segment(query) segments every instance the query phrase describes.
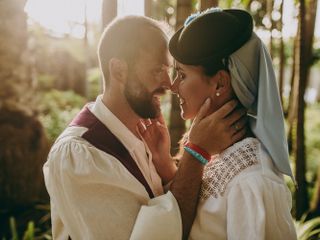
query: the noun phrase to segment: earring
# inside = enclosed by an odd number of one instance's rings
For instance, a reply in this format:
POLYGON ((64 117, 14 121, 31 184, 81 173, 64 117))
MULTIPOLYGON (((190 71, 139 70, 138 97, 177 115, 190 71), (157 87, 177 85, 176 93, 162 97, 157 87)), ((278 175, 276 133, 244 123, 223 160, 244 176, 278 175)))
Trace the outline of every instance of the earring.
POLYGON ((216 96, 219 97, 220 95, 219 91, 218 93, 217 91, 216 96))

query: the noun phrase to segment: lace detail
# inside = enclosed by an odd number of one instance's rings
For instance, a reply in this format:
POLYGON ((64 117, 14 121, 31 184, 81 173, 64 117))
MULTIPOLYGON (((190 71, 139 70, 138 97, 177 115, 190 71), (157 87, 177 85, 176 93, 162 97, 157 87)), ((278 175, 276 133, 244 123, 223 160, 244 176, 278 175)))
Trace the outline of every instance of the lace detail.
POLYGON ((237 175, 242 171, 249 167, 258 163, 257 158, 257 153, 259 141, 254 138, 247 138, 233 145, 216 157, 205 167, 202 182, 200 193, 200 199, 205 200, 211 196, 218 199, 218 196, 223 196, 226 189, 228 183, 237 175))

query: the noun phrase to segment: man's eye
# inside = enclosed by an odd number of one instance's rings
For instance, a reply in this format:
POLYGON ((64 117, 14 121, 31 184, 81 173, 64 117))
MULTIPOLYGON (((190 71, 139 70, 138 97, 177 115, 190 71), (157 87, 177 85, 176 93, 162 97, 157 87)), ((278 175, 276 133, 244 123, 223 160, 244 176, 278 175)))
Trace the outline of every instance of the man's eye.
POLYGON ((159 69, 154 70, 154 73, 157 74, 161 74, 163 71, 161 68, 159 69))

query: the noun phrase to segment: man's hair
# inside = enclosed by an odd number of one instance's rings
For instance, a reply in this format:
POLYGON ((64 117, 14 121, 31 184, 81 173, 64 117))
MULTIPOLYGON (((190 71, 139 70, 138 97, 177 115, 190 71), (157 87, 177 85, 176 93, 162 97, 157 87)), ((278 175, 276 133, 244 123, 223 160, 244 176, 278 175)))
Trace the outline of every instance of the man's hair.
POLYGON ((150 48, 154 45, 151 39, 162 35, 165 40, 168 41, 166 31, 162 24, 150 18, 141 16, 125 16, 127 17, 117 18, 110 23, 105 29, 100 39, 98 47, 98 55, 100 67, 103 74, 105 87, 109 85, 109 75, 110 75, 108 66, 111 58, 117 58, 126 61, 129 67, 134 63, 134 61, 141 50, 150 48))

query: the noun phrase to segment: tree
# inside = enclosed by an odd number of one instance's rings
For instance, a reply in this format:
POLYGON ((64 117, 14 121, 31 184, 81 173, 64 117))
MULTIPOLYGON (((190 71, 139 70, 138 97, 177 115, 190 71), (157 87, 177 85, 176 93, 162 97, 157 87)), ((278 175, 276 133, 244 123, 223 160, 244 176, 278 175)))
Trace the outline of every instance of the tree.
MULTIPOLYGON (((181 118, 180 113, 180 108, 178 98, 176 95, 172 95, 171 101, 171 105, 170 118, 169 128, 171 139, 171 154, 175 154, 178 152, 179 148, 179 143, 178 143, 185 131, 185 123, 183 119, 181 118)), ((187 17, 191 14, 192 10, 192 1, 190 0, 177 0, 176 23, 176 30, 178 30, 183 24, 187 17)))
POLYGON ((152 13, 152 0, 144 0, 144 12, 145 16, 150 17, 151 17, 152 13))
POLYGON ((297 189, 296 196, 296 218, 300 219, 303 214, 307 211, 309 206, 308 201, 308 196, 306 179, 305 175, 306 169, 305 138, 304 130, 305 116, 305 106, 306 106, 304 98, 306 88, 308 81, 309 72, 312 61, 312 50, 317 4, 317 0, 311 0, 306 3, 304 0, 299 1, 300 7, 300 22, 299 47, 299 68, 297 69, 299 78, 297 123, 296 160, 296 177, 299 188, 297 189))
POLYGON ((108 23, 109 24, 117 15, 117 0, 103 0, 102 5, 102 29, 104 29, 108 23))
POLYGON ((297 69, 299 64, 298 57, 299 47, 298 42, 300 34, 300 20, 298 23, 298 31, 297 35, 294 39, 293 48, 292 64, 292 68, 290 82, 290 91, 287 109, 286 108, 285 115, 287 116, 288 128, 288 142, 289 152, 291 153, 296 150, 295 149, 296 146, 293 143, 294 128, 296 127, 297 106, 298 92, 298 80, 299 80, 296 73, 296 67, 297 69))
POLYGON ((274 28, 274 22, 272 16, 273 9, 274 5, 274 1, 272 0, 267 0, 267 6, 266 11, 267 9, 267 16, 269 24, 268 22, 267 26, 269 31, 270 31, 270 35, 269 50, 271 57, 273 57, 273 36, 272 31, 274 28))
POLYGON ((280 12, 281 16, 280 21, 280 30, 281 34, 280 41, 280 48, 279 52, 280 58, 279 77, 279 90, 280 98, 282 106, 283 106, 283 93, 284 79, 285 61, 284 45, 283 34, 283 10, 284 0, 281 0, 280 7, 280 12))
POLYGON ((218 4, 219 0, 201 0, 200 7, 201 11, 205 10, 205 9, 213 7, 218 7, 218 4))
POLYGON ((20 207, 27 206, 43 198, 45 191, 42 171, 42 167, 46 159, 48 148, 48 144, 42 126, 37 118, 35 109, 32 105, 34 92, 33 91, 31 77, 28 76, 26 56, 27 42, 27 25, 26 16, 24 10, 25 0, 4 0, 0 2, 0 29, 1 33, 0 40, 0 113, 0 208, 13 209, 20 207))

